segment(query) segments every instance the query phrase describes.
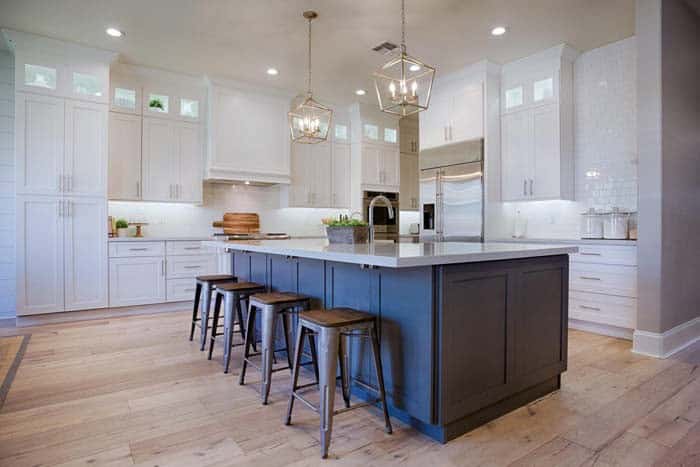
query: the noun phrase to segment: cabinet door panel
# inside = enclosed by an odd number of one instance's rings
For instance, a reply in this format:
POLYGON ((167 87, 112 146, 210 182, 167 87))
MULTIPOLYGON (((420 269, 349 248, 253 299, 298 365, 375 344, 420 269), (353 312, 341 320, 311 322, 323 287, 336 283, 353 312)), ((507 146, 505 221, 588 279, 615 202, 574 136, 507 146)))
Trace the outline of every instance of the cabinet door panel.
MULTIPOLYGON (((64 310, 64 265, 63 218, 60 214, 62 199, 54 197, 28 196, 18 196, 16 201, 17 251, 17 316, 59 312, 64 310)), ((106 224, 103 217, 100 224, 106 224)))
POLYGON ((484 137, 483 122, 483 88, 481 83, 464 87, 454 94, 450 107, 450 130, 449 135, 451 143, 470 140, 484 137))
POLYGON ((338 143, 333 146, 332 163, 332 206, 336 208, 350 208, 350 184, 351 162, 351 148, 349 144, 338 143))
POLYGON ((202 203, 202 181, 203 177, 202 164, 202 146, 200 125, 195 124, 179 123, 177 130, 177 141, 179 158, 179 178, 178 201, 202 203))
POLYGON ((528 111, 516 112, 502 116, 502 195, 504 200, 509 201, 529 198, 529 184, 532 149, 530 115, 528 111))
POLYGON ((380 177, 380 171, 381 147, 377 145, 363 144, 362 149, 362 184, 377 185, 381 184, 380 177))
POLYGON ((107 189, 107 136, 108 114, 107 105, 67 100, 65 106, 66 111, 65 132, 65 153, 64 172, 68 178, 68 186, 64 187, 64 191, 73 195, 94 196, 106 197, 107 189))
POLYGON ((449 120, 449 92, 439 93, 433 93, 431 96, 429 109, 419 114, 420 123, 419 127, 421 150, 423 150, 443 145, 447 143, 447 128, 449 120))
POLYGON ((59 181, 63 175, 64 147, 64 100, 58 98, 28 94, 16 93, 15 131, 16 151, 16 190, 18 194, 56 194, 60 192, 62 183, 59 181))
POLYGON ((313 163, 313 183, 312 202, 315 207, 331 207, 331 147, 330 143, 319 143, 312 146, 311 152, 313 163))
POLYGON ((174 186, 179 182, 178 165, 174 152, 175 140, 174 123, 164 119, 143 117, 143 124, 143 199, 151 201, 168 201, 175 200, 175 191, 174 186))
POLYGON ((533 182, 533 191, 532 195, 536 198, 557 198, 561 196, 560 183, 560 159, 558 105, 549 105, 544 107, 533 110, 532 122, 533 128, 532 133, 533 137, 534 151, 532 176, 533 182))
POLYGON ((109 123, 109 168, 108 187, 109 199, 120 200, 138 200, 141 196, 141 146, 142 120, 140 116, 110 112, 109 123))
POLYGON ((311 195, 313 180, 313 176, 310 145, 305 144, 293 143, 291 150, 291 163, 292 167, 291 174, 291 183, 289 187, 290 201, 289 199, 290 206, 299 207, 311 206, 311 195))
POLYGON ((64 200, 67 204, 67 214, 64 218, 65 272, 65 307, 67 311, 73 310, 90 309, 106 307, 108 299, 108 254, 107 235, 105 219, 107 215, 106 201, 102 198, 84 198, 77 197, 64 200))
POLYGON ((161 257, 133 257, 131 258, 113 258, 109 260, 110 268, 109 275, 110 285, 109 289, 110 299, 110 306, 125 306, 165 302, 165 259, 161 257))
POLYGON ((418 210, 419 179, 418 156, 416 155, 402 153, 400 157, 400 204, 401 210, 418 210))
POLYGON ((381 183, 389 187, 397 187, 400 183, 400 154, 397 147, 384 147, 381 151, 381 160, 380 158, 382 179, 381 183))

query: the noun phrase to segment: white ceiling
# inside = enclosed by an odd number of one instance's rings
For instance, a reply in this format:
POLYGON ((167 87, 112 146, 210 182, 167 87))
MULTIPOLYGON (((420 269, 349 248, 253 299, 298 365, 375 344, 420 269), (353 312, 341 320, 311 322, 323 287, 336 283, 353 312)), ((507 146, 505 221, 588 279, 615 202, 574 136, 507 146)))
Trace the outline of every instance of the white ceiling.
MULTIPOLYGON (((355 100, 354 89, 363 88, 371 91, 371 73, 385 58, 369 49, 386 40, 398 43, 400 39, 400 0, 0 0, 0 26, 49 36, 121 52, 121 61, 176 71, 231 78, 295 90, 304 89, 306 54, 306 24, 300 13, 308 9, 318 10, 320 17, 314 24, 314 91, 323 98, 337 103, 355 100), (118 40, 104 34, 106 26, 116 26, 127 34, 118 40), (278 68, 281 74, 273 78, 264 74, 269 65, 278 68)), ((407 0, 407 40, 409 53, 437 67, 439 75, 483 59, 504 63, 563 42, 583 51, 634 35, 635 0, 407 0), (509 26, 508 34, 497 38, 490 35, 491 27, 502 24, 509 26)), ((368 92, 364 100, 374 100, 373 92, 368 92)))

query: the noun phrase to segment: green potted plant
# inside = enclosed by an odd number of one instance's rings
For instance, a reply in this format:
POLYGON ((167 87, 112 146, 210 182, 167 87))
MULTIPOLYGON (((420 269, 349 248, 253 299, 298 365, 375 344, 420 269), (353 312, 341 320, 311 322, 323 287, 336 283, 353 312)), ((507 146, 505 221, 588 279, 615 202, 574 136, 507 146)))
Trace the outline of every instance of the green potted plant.
POLYGON ((326 218, 321 221, 326 225, 327 238, 331 244, 337 243, 346 244, 367 243, 369 231, 368 224, 361 220, 349 218, 347 215, 341 215, 337 218, 326 218))
POLYGON ((155 109, 159 109, 160 111, 164 111, 164 106, 161 100, 156 98, 152 98, 149 102, 149 108, 155 109))
POLYGON ((129 227, 128 223, 126 219, 118 219, 116 222, 117 236, 120 237, 127 237, 128 235, 128 227, 129 227))

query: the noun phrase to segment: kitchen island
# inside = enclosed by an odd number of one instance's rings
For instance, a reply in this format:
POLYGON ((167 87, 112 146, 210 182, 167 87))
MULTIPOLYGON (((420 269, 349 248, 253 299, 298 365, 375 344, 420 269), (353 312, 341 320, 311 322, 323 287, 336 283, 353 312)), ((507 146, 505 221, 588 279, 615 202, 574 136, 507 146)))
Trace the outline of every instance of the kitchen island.
MULTIPOLYGON (((323 239, 230 242, 216 241, 203 242, 206 246, 231 252, 233 273, 240 279, 262 283, 275 290, 296 292, 311 296, 316 307, 349 307, 375 314, 379 321, 380 348, 387 394, 391 414, 437 440, 445 442, 497 417, 559 388, 561 373, 567 369, 568 254, 577 251, 576 246, 500 243, 402 243, 380 242, 357 245, 330 245, 323 239)), ((353 377, 361 383, 353 386, 353 393, 364 398, 363 385, 376 386, 369 343, 355 338, 351 348, 351 366, 353 377)))

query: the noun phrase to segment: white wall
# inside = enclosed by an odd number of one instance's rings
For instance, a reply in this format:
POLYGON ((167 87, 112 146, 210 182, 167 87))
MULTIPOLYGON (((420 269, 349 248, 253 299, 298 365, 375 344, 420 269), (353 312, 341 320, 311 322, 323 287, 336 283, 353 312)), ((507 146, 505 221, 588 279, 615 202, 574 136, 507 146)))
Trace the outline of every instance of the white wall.
POLYGON ((16 296, 15 289, 15 208, 14 166, 14 57, 7 52, 0 51, 0 318, 14 317, 16 296))
POLYGON ((489 238, 509 237, 512 233, 516 210, 528 219, 526 236, 546 238, 579 238, 580 213, 591 207, 602 209, 618 206, 632 210, 637 210, 637 172, 638 162, 636 138, 636 43, 633 37, 580 54, 574 65, 574 77, 575 201, 562 201, 501 203, 493 208, 498 214, 490 214, 489 238))

